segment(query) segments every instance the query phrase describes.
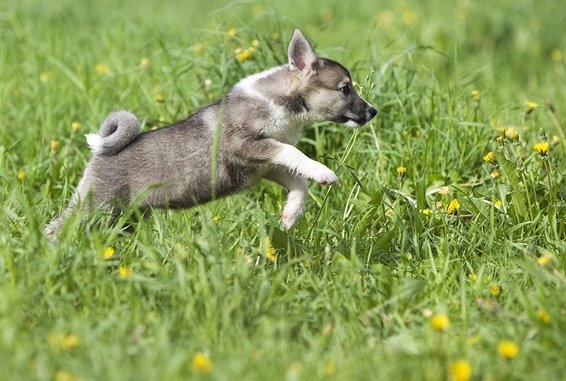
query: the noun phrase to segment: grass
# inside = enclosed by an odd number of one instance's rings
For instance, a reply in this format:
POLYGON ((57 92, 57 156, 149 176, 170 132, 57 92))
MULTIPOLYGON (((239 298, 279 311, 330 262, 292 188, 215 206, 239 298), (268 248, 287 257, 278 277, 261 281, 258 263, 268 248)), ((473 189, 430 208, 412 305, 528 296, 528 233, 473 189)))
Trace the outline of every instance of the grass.
POLYGON ((0 5, 0 124, 0 226, 0 380, 49 380, 204 379, 219 380, 310 379, 450 380, 563 380, 566 364, 564 293, 566 289, 565 81, 563 27, 566 15, 558 2, 510 1, 449 2, 381 1, 378 9, 373 2, 233 2, 222 5, 187 2, 157 4, 127 0, 85 3, 8 0, 0 5), (98 229, 94 218, 82 226, 77 219, 69 221, 59 243, 43 238, 42 228, 67 203, 90 155, 82 135, 96 130, 107 113, 119 108, 130 109, 143 119, 145 129, 167 125, 221 96, 241 77, 285 61, 287 41, 294 26, 303 28, 322 54, 343 62, 352 72, 361 93, 381 110, 375 121, 357 132, 330 123, 307 127, 299 148, 337 171, 341 184, 328 189, 311 183, 307 214, 293 232, 283 231, 278 219, 285 192, 266 181, 246 193, 182 212, 157 212, 125 237, 118 227, 98 229), (239 63, 237 51, 256 45, 250 57, 239 63))

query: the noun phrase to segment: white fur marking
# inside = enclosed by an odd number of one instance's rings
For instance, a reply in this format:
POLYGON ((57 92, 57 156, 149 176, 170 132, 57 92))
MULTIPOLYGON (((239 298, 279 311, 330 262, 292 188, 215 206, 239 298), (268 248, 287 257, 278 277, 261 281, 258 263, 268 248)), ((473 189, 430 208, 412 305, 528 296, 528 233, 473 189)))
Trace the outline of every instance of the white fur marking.
POLYGON ((345 126, 353 128, 360 127, 360 126, 361 125, 356 122, 352 120, 350 120, 343 124, 345 125, 345 126))
POLYGON ((244 78, 234 86, 240 89, 249 96, 263 100, 268 102, 271 101, 260 92, 254 88, 254 86, 258 80, 265 78, 281 70, 282 70, 282 66, 279 66, 263 71, 259 73, 250 75, 244 78))
POLYGON ((288 195, 283 211, 281 218, 284 225, 288 229, 295 225, 304 212, 304 207, 308 192, 306 186, 306 182, 303 186, 302 182, 301 184, 296 185, 296 188, 291 188, 288 195))
POLYGON ((203 121, 209 130, 214 131, 216 131, 217 126, 220 121, 218 120, 219 116, 218 114, 213 111, 209 109, 203 111, 202 118, 203 121))
POLYGON ((279 141, 295 145, 298 142, 302 125, 294 116, 289 114, 282 106, 276 104, 274 100, 257 89, 256 85, 258 81, 273 75, 282 70, 289 65, 281 65, 246 77, 236 84, 235 88, 240 90, 249 97, 257 99, 266 103, 270 109, 270 119, 263 127, 265 136, 274 138, 279 141))
POLYGON ((293 173, 297 173, 318 183, 323 184, 334 184, 338 182, 338 178, 334 172, 324 165, 309 158, 295 147, 287 144, 282 144, 282 147, 278 153, 272 157, 271 161, 275 164, 284 166, 293 173))
POLYGON ((88 144, 91 150, 94 154, 96 154, 102 151, 103 139, 100 135, 94 133, 92 134, 86 134, 85 136, 88 144))

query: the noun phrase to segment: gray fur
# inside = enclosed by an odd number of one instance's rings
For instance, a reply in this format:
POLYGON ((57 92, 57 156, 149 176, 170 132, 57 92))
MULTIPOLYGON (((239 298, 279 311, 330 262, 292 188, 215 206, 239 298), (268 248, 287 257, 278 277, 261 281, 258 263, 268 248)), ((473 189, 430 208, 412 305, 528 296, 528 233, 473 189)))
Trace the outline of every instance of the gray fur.
POLYGON ((112 113, 105 119, 100 128, 98 134, 88 134, 86 137, 88 142, 95 154, 104 155, 113 155, 119 152, 138 136, 140 129, 140 123, 135 115, 127 111, 118 111, 112 113))
POLYGON ((373 118, 377 111, 355 92, 348 72, 342 65, 330 60, 316 57, 311 45, 300 31, 295 30, 289 46, 289 64, 244 78, 223 98, 171 126, 139 134, 139 123, 133 114, 123 111, 110 114, 101 127, 98 135, 88 137, 93 153, 77 190, 67 209, 46 227, 46 235, 56 236, 64 220, 79 207, 89 210, 94 207, 102 207, 118 215, 122 206, 138 199, 141 210, 156 208, 187 208, 246 189, 264 178, 277 182, 290 191, 282 215, 283 224, 288 228, 292 227, 303 213, 307 192, 307 178, 322 184, 334 184, 337 180, 336 175, 324 165, 308 158, 294 147, 300 136, 300 130, 305 122, 328 120, 340 122, 352 127, 360 126, 373 118))

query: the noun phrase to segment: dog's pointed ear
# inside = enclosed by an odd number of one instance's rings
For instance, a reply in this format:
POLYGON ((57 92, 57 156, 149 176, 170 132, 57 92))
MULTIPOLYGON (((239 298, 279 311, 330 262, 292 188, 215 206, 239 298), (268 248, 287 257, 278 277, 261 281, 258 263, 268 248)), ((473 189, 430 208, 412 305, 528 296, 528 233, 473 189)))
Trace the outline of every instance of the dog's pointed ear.
POLYGON ((288 51, 289 64, 293 66, 302 71, 311 69, 313 64, 316 59, 316 56, 313 48, 307 39, 304 35, 299 29, 295 29, 292 37, 289 44, 288 51))

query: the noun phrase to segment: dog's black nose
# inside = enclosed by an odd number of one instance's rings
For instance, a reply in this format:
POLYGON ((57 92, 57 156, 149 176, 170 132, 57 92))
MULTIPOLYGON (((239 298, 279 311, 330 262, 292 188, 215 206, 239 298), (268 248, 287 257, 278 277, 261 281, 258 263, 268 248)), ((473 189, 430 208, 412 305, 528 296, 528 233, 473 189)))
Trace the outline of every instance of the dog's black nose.
POLYGON ((369 121, 375 117, 377 113, 377 109, 372 106, 370 106, 366 112, 367 112, 367 120, 369 121))

